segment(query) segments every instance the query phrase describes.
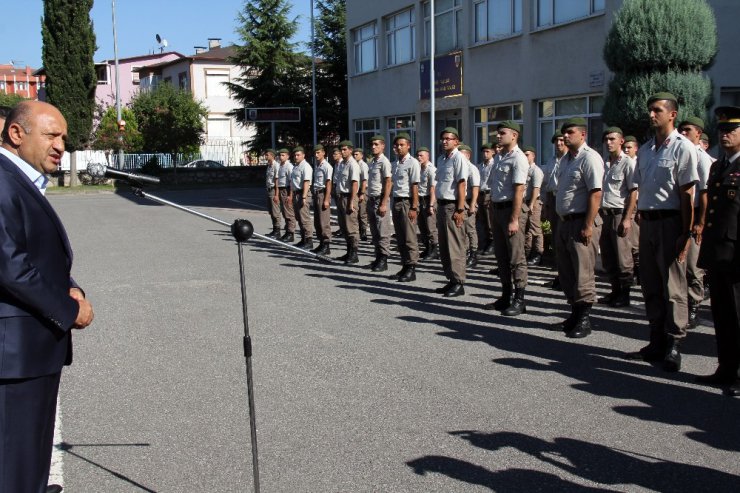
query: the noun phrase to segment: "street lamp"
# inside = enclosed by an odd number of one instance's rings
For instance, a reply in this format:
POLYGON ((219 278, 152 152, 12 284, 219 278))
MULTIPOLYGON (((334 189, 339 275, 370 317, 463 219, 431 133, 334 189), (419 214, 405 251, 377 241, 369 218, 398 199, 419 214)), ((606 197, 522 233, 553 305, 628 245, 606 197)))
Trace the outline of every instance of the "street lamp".
POLYGON ((311 46, 312 68, 312 107, 313 129, 313 147, 315 148, 317 141, 317 112, 316 103, 317 99, 316 94, 316 67, 315 44, 315 28, 314 5, 314 0, 311 0, 310 4, 311 14, 311 46))
POLYGON ((114 52, 115 74, 115 96, 117 115, 117 120, 119 128, 119 132, 118 139, 119 143, 118 162, 118 168, 123 168, 123 131, 125 127, 125 123, 122 119, 122 114, 120 96, 119 63, 118 59, 117 42, 116 20, 115 9, 115 0, 111 0, 112 6, 112 20, 113 34, 114 52))

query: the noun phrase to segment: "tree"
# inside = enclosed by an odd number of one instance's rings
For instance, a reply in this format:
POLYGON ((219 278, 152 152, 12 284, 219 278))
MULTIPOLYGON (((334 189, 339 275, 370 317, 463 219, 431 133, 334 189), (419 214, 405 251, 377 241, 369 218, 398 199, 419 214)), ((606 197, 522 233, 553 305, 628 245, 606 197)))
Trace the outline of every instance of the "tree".
POLYGON ((122 108, 122 118, 126 123, 122 135, 123 139, 119 139, 120 133, 117 118, 117 112, 115 107, 109 106, 105 111, 95 132, 95 137, 92 145, 93 149, 100 150, 112 150, 116 152, 122 150, 127 153, 138 152, 142 150, 144 141, 141 133, 138 129, 138 125, 135 114, 131 109, 126 107, 122 108))
POLYGON ((203 142, 204 123, 208 113, 207 108, 201 103, 195 100, 190 92, 178 89, 169 83, 160 83, 154 89, 138 93, 131 101, 130 106, 133 113, 143 140, 143 147, 146 151, 168 153, 174 155, 178 153, 193 153, 198 151, 198 147, 203 142))
POLYGON ((717 51, 717 30, 713 11, 705 0, 625 0, 621 9, 617 13, 604 45, 604 60, 614 76, 610 82, 603 112, 604 121, 611 125, 618 125, 625 131, 646 140, 649 135, 649 122, 647 116, 646 101, 651 94, 662 91, 672 92, 679 101, 679 120, 687 116, 698 116, 706 119, 707 110, 712 104, 712 91, 710 79, 702 73, 712 62, 717 51))
POLYGON ((346 0, 318 0, 317 7, 319 12, 314 46, 316 55, 320 60, 317 66, 317 113, 318 127, 317 131, 319 140, 326 143, 334 143, 338 141, 340 135, 345 134, 348 128, 348 104, 347 59, 345 30, 346 26, 346 0))
POLYGON ((71 174, 70 186, 74 186, 78 183, 75 151, 85 148, 90 140, 94 110, 94 99, 97 82, 93 59, 96 46, 92 22, 89 15, 94 0, 45 0, 42 27, 42 37, 43 41, 42 58, 46 76, 46 87, 47 101, 57 107, 67 120, 68 130, 67 148, 70 152, 71 174))
POLYGON ((27 99, 23 97, 16 94, 10 94, 0 93, 0 106, 10 107, 11 108, 17 105, 18 103, 27 99))
MULTIPOLYGON (((230 114, 246 125, 244 111, 245 107, 275 107, 296 106, 302 109, 302 122, 296 124, 284 123, 276 124, 276 138, 282 145, 289 146, 310 142, 311 128, 305 123, 307 111, 310 106, 310 59, 304 55, 296 53, 295 46, 291 41, 297 30, 297 21, 289 18, 291 8, 287 0, 246 0, 243 9, 237 17, 239 34, 242 44, 237 46, 231 62, 241 67, 241 76, 227 85, 233 96, 242 105, 230 114)), ((267 123, 257 123, 255 138, 249 142, 252 147, 263 149, 271 146, 271 125, 267 123)))

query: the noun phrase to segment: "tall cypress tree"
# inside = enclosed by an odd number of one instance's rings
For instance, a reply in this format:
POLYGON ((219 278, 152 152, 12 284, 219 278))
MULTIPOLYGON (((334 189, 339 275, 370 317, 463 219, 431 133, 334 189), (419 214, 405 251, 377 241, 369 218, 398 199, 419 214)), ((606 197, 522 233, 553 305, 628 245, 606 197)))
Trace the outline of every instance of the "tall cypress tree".
POLYGON ((77 185, 76 160, 74 151, 84 149, 90 140, 95 107, 94 102, 95 91, 97 82, 93 58, 96 47, 93 25, 89 15, 94 0, 45 0, 42 24, 42 37, 43 41, 42 58, 47 77, 46 82, 47 101, 57 107, 67 120, 68 128, 67 148, 71 153, 71 186, 77 185))
POLYGON ((319 140, 327 143, 336 142, 340 135, 348 135, 348 103, 347 58, 345 30, 346 26, 346 0, 318 0, 317 4, 318 12, 314 47, 317 56, 320 60, 317 67, 317 115, 319 140))
MULTIPOLYGON (((245 122, 244 107, 279 107, 296 106, 302 109, 302 122, 296 124, 280 123, 276 125, 276 140, 282 145, 289 146, 309 143, 311 139, 311 125, 306 123, 310 102, 310 58, 296 52, 296 45, 291 40, 297 32, 297 20, 289 18, 291 8, 287 0, 246 0, 237 20, 239 26, 236 30, 242 41, 231 61, 241 67, 241 76, 228 86, 234 98, 243 105, 231 113, 241 122, 245 122)), ((249 143, 253 148, 264 149, 271 145, 271 124, 259 122, 256 126, 256 137, 249 143)))
POLYGON ((679 120, 687 116, 697 116, 706 118, 707 108, 711 106, 711 80, 701 71, 711 64, 717 51, 717 30, 713 11, 705 0, 626 0, 616 15, 604 47, 604 60, 614 76, 610 83, 603 112, 604 121, 612 125, 619 125, 622 129, 643 139, 649 138, 649 122, 647 116, 646 101, 651 94, 662 91, 674 92, 679 101, 679 120))

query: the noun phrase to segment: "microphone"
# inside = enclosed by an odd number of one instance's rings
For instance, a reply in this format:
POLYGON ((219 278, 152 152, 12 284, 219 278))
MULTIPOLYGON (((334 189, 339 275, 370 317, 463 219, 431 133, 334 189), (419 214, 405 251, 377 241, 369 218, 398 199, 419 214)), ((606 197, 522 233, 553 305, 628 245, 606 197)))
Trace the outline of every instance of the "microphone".
POLYGON ((100 178, 108 176, 107 177, 124 179, 133 184, 139 185, 150 184, 160 184, 160 179, 156 177, 145 175, 134 174, 111 168, 105 165, 96 163, 90 163, 87 167, 87 171, 91 176, 100 178))

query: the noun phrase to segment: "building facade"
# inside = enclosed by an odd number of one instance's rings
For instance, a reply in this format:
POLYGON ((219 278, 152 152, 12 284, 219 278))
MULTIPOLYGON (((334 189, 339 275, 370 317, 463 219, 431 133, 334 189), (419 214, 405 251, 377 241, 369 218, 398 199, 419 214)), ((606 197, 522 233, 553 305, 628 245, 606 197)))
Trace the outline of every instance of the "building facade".
POLYGON ((9 95, 14 94, 27 99, 39 99, 39 93, 43 91, 45 80, 44 74, 37 74, 35 70, 30 67, 16 67, 11 64, 0 64, 0 93, 9 95))
MULTIPOLYGON (((138 91, 140 86, 139 75, 139 70, 143 67, 183 58, 182 54, 175 52, 164 52, 160 53, 123 58, 120 58, 118 63, 119 71, 120 97, 122 106, 128 106, 133 97, 138 91)), ((95 63, 95 67, 97 79, 96 96, 96 102, 106 107, 115 105, 115 60, 106 60, 95 63)))
MULTIPOLYGON (((544 162, 553 152, 549 138, 564 119, 576 116, 588 118, 591 142, 598 143, 604 123, 600 117, 611 74, 602 58, 603 45, 615 12, 621 7, 622 0, 435 0, 435 69, 436 73, 435 126, 437 131, 449 125, 459 128, 462 139, 476 149, 494 138, 497 122, 510 119, 523 124, 522 143, 538 148, 538 162, 544 162)), ((371 2, 347 0, 347 28, 350 136, 357 144, 367 148, 369 136, 379 133, 390 139, 399 131, 411 132, 417 146, 430 145, 431 131, 429 88, 430 1, 382 0, 371 2)), ((733 59, 736 44, 734 22, 740 15, 740 3, 733 0, 709 0, 716 13, 720 45, 716 61, 708 73, 713 80, 716 104, 740 104, 740 67, 733 59)))

